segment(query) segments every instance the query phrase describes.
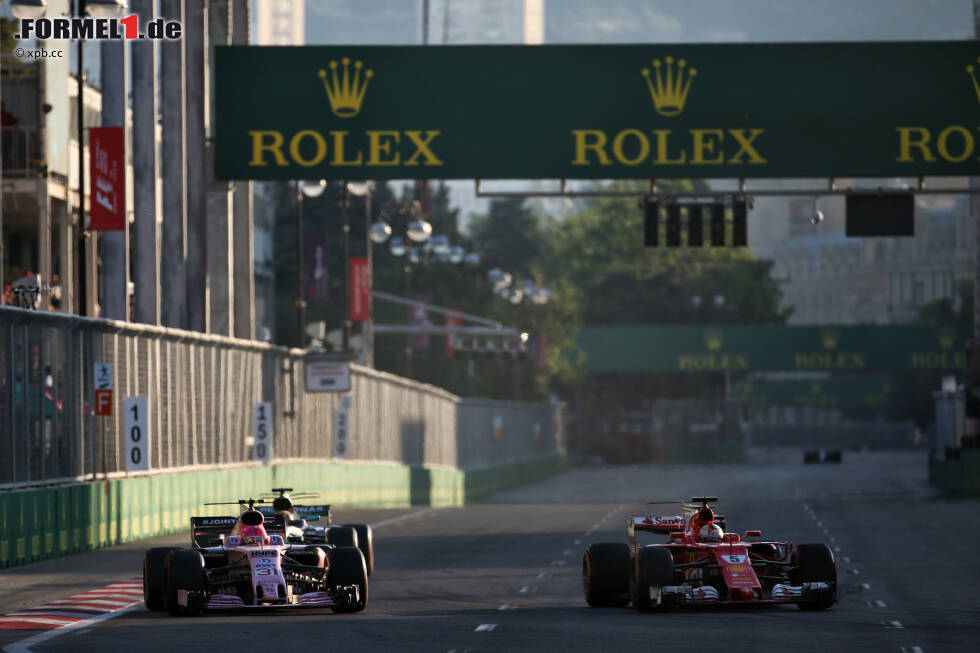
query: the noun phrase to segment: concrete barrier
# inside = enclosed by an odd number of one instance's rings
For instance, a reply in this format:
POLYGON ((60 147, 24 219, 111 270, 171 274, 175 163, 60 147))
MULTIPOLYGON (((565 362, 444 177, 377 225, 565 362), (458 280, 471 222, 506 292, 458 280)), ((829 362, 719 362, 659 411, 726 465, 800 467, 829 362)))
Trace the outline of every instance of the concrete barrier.
POLYGON ((946 460, 931 456, 929 463, 929 482, 953 494, 974 495, 980 495, 980 450, 965 450, 960 452, 958 459, 946 460))
POLYGON ((204 506, 204 502, 229 501, 267 494, 272 487, 286 486, 320 493, 322 502, 349 508, 397 508, 413 506, 459 506, 503 489, 538 480, 562 471, 566 463, 564 455, 556 454, 542 458, 470 470, 447 467, 413 467, 390 463, 352 462, 315 462, 246 467, 126 478, 52 488, 0 491, 0 569, 68 554, 187 530, 191 515, 238 514, 234 506, 204 506))
POLYGON ((664 450, 663 462, 670 464, 717 464, 745 462, 748 458, 745 446, 739 443, 720 443, 701 447, 684 447, 668 448, 664 450))

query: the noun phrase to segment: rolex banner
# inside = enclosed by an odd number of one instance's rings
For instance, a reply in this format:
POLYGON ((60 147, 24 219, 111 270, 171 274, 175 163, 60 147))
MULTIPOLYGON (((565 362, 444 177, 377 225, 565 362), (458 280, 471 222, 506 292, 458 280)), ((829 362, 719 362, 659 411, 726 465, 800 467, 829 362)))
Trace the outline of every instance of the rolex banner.
POLYGON ((980 41, 939 42, 493 46, 400 46, 216 47, 216 176, 221 179, 572 178, 677 178, 962 175, 980 174, 980 41))
POLYGON ((716 372, 725 371, 813 371, 860 373, 876 371, 927 371, 962 370, 966 363, 964 348, 971 326, 967 323, 951 325, 866 325, 826 326, 750 325, 684 325, 585 326, 578 334, 577 345, 586 354, 588 372, 593 373, 716 372))

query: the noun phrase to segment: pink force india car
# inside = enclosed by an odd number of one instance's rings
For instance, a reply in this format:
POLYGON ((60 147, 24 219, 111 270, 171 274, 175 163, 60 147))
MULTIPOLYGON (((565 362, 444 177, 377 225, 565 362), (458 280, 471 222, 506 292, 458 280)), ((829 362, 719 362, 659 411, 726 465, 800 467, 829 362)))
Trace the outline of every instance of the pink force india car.
POLYGON ((334 612, 357 612, 366 608, 368 597, 367 571, 363 555, 357 546, 337 546, 333 544, 288 544, 285 536, 286 524, 281 514, 266 516, 254 508, 254 500, 240 501, 244 509, 238 517, 191 517, 193 547, 189 548, 152 548, 145 552, 143 573, 145 605, 151 610, 168 610, 171 615, 196 615, 205 610, 280 608, 329 608, 334 612))
POLYGON ((823 543, 794 545, 790 542, 762 541, 760 530, 748 530, 743 536, 725 531, 725 518, 714 513, 710 504, 718 501, 712 497, 697 497, 682 505, 682 515, 630 516, 627 525, 629 543, 594 543, 585 549, 582 568, 585 599, 590 606, 625 606, 631 603, 638 610, 684 606, 738 605, 796 603, 801 609, 820 610, 828 608, 836 602, 837 582, 836 566, 832 551, 823 543), (635 536, 638 531, 667 535, 668 543, 640 545, 635 536))

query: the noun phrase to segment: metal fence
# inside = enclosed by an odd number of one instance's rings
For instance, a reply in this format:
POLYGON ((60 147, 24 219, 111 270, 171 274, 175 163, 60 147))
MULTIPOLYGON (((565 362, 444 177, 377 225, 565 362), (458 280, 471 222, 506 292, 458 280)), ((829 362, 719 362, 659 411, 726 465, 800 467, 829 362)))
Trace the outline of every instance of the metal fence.
MULTIPOLYGON (((148 397, 151 473, 251 464, 252 409, 256 401, 273 402, 274 462, 330 459, 333 451, 333 416, 342 398, 338 393, 306 392, 304 385, 304 352, 259 343, 157 327, 0 307, 0 488, 62 483, 125 475, 122 397, 142 395, 148 397), (114 406, 112 417, 95 416, 93 398, 94 364, 113 364, 114 406)), ((534 458, 564 449, 563 405, 461 399, 441 389, 355 365, 352 369, 350 428, 350 459, 471 468, 534 458)))

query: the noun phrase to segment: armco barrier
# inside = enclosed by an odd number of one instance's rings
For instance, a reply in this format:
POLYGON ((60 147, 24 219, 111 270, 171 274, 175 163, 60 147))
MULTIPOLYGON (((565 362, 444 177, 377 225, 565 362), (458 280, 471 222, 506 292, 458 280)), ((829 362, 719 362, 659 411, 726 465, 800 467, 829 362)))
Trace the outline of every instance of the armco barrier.
POLYGON ((243 467, 108 480, 63 487, 0 492, 0 569, 52 557, 187 530, 190 515, 236 514, 235 506, 204 506, 206 502, 235 500, 267 494, 271 488, 284 485, 321 494, 319 501, 341 507, 459 506, 499 490, 542 479, 561 471, 566 463, 563 453, 535 459, 470 470, 447 467, 412 467, 390 463, 338 462, 315 462, 243 467))
POLYGON ((974 495, 980 495, 980 451, 974 450, 965 450, 960 452, 958 459, 950 460, 943 460, 932 456, 929 462, 929 482, 953 494, 974 495))

